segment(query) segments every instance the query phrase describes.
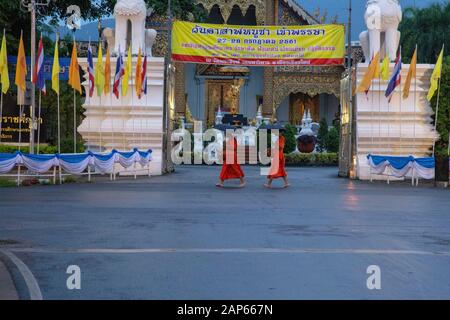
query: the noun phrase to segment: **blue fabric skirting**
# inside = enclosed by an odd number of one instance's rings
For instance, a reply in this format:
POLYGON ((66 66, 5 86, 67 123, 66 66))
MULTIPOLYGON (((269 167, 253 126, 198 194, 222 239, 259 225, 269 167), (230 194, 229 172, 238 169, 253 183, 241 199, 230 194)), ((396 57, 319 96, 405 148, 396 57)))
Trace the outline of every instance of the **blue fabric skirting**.
POLYGON ((43 155, 35 155, 25 154, 18 151, 12 154, 0 154, 0 174, 4 174, 10 172, 17 166, 23 166, 34 172, 41 173, 48 172, 51 168, 61 166, 63 170, 71 174, 80 174, 86 170, 88 166, 92 166, 94 170, 103 174, 112 173, 114 170, 114 164, 119 163, 123 168, 128 168, 139 162, 142 166, 147 166, 152 159, 152 150, 142 151, 135 149, 130 152, 121 152, 114 150, 109 154, 88 152, 81 154, 65 154, 43 155))
POLYGON ((434 157, 424 158, 416 158, 412 156, 404 157, 373 155, 369 154, 367 157, 369 165, 373 174, 391 174, 396 177, 401 178, 408 176, 418 177, 425 179, 433 179, 435 172, 435 161, 434 157), (388 169, 391 172, 387 172, 388 169))

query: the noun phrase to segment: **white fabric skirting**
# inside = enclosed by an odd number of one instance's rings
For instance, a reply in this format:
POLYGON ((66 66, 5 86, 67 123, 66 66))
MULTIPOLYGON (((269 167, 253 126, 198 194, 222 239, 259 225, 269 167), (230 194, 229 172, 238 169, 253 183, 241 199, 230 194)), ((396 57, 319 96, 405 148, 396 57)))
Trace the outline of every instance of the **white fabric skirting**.
POLYGON ((103 174, 109 174, 114 172, 114 167, 116 163, 120 164, 123 168, 129 168, 138 163, 143 167, 148 166, 152 159, 151 155, 152 151, 140 151, 136 149, 130 152, 119 152, 115 150, 108 154, 95 154, 90 152, 83 154, 49 155, 31 155, 18 152, 14 154, 0 154, 0 174, 5 174, 10 172, 17 166, 21 166, 25 167, 31 171, 41 174, 48 172, 55 167, 61 167, 65 172, 76 175, 82 174, 90 166, 93 171, 103 174))
MULTIPOLYGON (((435 170, 434 166, 430 167, 423 166, 412 157, 403 167, 395 167, 390 163, 389 158, 395 158, 393 157, 386 157, 386 159, 382 161, 377 164, 375 164, 371 155, 368 155, 368 163, 370 167, 371 174, 380 175, 391 175, 398 178, 412 177, 417 178, 428 179, 426 180, 434 179, 435 175, 435 170)), ((380 157, 379 155, 374 157, 380 157)))

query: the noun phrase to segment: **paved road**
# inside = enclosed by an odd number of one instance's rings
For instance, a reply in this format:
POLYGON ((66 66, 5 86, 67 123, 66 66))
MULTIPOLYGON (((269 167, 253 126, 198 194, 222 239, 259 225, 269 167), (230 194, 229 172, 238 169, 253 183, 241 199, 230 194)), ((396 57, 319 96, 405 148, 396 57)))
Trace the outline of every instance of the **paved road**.
POLYGON ((0 196, 0 257, 11 269, 21 298, 29 297, 27 284, 45 299, 100 299, 318 299, 322 298, 363 299, 450 299, 450 192, 426 186, 413 188, 406 184, 365 183, 336 178, 336 169, 289 168, 292 188, 285 190, 269 190, 262 188, 263 178, 256 167, 247 167, 248 185, 245 189, 215 189, 214 184, 219 171, 219 167, 181 167, 172 175, 134 181, 128 180, 59 186, 1 189, 0 196), (81 269, 81 290, 68 290, 66 286, 68 265, 78 265, 81 269), (381 267, 381 290, 368 290, 366 269, 370 264, 381 267), (20 269, 4 252, 24 263, 20 269))

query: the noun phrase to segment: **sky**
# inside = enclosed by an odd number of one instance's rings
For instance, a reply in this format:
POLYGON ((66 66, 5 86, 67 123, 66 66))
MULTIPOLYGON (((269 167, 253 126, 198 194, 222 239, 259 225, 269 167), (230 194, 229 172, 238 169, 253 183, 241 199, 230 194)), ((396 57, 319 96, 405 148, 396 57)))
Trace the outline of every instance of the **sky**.
MULTIPOLYGON (((328 17, 330 18, 338 14, 338 23, 347 23, 348 19, 348 0, 294 0, 310 13, 313 14, 319 6, 321 8, 321 12, 328 11, 328 17)), ((352 41, 358 41, 360 32, 366 29, 364 22, 364 13, 366 1, 364 0, 352 0, 353 5, 352 22, 352 41)), ((89 40, 90 35, 93 41, 97 41, 97 22, 83 25, 81 30, 77 31, 76 36, 78 40, 89 40)), ((407 7, 416 5, 418 7, 428 6, 429 4, 438 2, 445 3, 450 0, 400 0, 400 3, 403 9, 407 7)), ((113 21, 105 21, 103 27, 113 27, 113 21)), ((62 37, 68 29, 64 27, 61 31, 62 37)))

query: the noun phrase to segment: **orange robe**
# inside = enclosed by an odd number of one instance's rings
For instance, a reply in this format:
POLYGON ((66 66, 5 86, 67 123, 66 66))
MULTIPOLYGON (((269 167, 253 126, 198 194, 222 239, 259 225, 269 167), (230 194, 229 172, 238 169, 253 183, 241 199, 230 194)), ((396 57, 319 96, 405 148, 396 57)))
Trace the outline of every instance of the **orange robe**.
POLYGON ((273 179, 287 177, 287 174, 285 170, 285 158, 284 154, 285 140, 284 136, 280 135, 278 140, 275 145, 274 150, 274 156, 270 169, 268 178, 273 179))
POLYGON ((233 139, 228 141, 226 145, 226 151, 227 156, 225 157, 220 175, 220 180, 239 179, 244 177, 244 173, 241 168, 242 167, 238 164, 237 157, 237 141, 234 137, 233 139), (227 163, 227 159, 234 159, 233 163, 227 163))

